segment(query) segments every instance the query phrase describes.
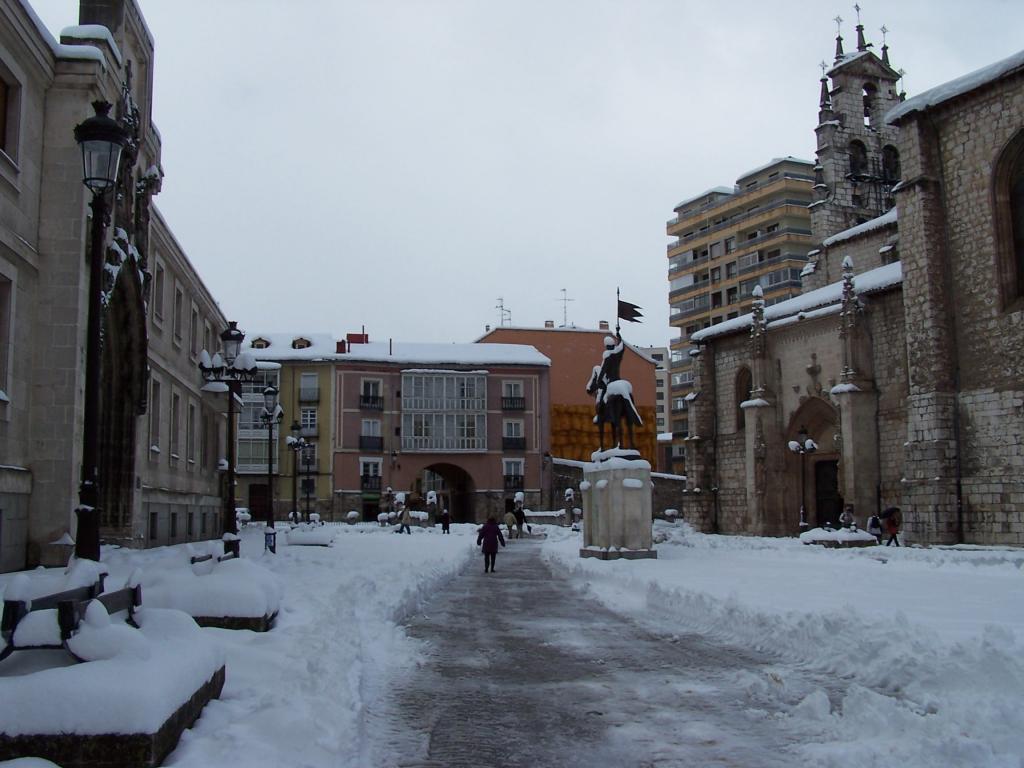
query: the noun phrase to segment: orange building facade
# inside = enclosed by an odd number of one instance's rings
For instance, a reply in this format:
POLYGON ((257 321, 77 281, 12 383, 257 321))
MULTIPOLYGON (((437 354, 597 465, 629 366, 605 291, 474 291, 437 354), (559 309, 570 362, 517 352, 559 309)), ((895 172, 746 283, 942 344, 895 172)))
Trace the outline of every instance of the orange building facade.
MULTIPOLYGON (((585 391, 594 366, 601 364, 605 336, 615 334, 602 323, 600 330, 568 327, 521 328, 501 327, 489 330, 478 342, 528 345, 534 347, 551 361, 550 374, 550 452, 556 458, 589 461, 592 453, 598 449, 598 432, 593 420, 595 413, 594 397, 585 391)), ((635 429, 635 447, 653 466, 657 466, 656 387, 656 361, 629 345, 628 327, 624 334, 626 349, 621 368, 621 377, 631 381, 635 403, 644 424, 635 429)), ((606 443, 610 441, 610 428, 606 426, 606 443)))

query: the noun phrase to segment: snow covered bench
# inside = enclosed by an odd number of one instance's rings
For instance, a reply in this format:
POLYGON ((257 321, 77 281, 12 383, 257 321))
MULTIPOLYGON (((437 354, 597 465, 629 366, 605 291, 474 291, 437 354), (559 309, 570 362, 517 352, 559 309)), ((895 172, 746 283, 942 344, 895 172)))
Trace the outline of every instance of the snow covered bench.
POLYGON ((6 645, 0 653, 0 661, 16 650, 66 649, 79 660, 88 660, 68 645, 93 602, 101 604, 108 615, 123 612, 127 613, 126 623, 135 627, 134 617, 136 609, 142 605, 142 594, 137 575, 133 574, 130 584, 119 590, 103 593, 103 573, 96 583, 28 600, 13 599, 4 601, 4 638, 6 645))
POLYGON ((27 579, 22 582, 12 582, 5 594, 2 618, 0 622, 0 635, 6 645, 0 652, 0 662, 16 650, 37 649, 60 649, 65 638, 64 631, 58 620, 60 604, 73 601, 92 600, 103 591, 105 574, 100 573, 95 583, 33 598, 27 596, 22 585, 27 585, 27 579))

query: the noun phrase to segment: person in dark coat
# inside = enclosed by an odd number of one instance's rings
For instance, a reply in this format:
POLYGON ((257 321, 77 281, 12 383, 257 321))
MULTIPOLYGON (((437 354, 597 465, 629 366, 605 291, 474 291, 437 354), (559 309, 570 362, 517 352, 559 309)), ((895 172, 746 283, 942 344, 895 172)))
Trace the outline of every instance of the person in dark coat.
POLYGON ((450 534, 450 520, 451 520, 449 511, 447 508, 443 508, 440 518, 442 526, 442 534, 450 534))
POLYGON ((886 546, 894 544, 898 547, 900 543, 897 537, 901 526, 902 521, 901 510, 897 507, 892 507, 883 511, 882 516, 884 525, 889 537, 886 546))
POLYGON ((499 541, 502 547, 505 547, 505 541, 498 524, 494 516, 490 516, 487 521, 481 528, 478 533, 477 546, 482 545, 482 549, 485 559, 485 573, 490 572, 494 573, 494 568, 499 541))

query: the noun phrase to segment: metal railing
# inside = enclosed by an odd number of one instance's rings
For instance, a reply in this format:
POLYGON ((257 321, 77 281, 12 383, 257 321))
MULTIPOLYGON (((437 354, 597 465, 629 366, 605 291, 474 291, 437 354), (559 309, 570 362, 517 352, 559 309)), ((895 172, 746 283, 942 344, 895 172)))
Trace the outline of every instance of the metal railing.
POLYGON ((526 437, 514 437, 502 436, 502 449, 508 451, 524 451, 526 448, 526 437))
POLYGON ((361 394, 359 398, 359 408, 365 410, 383 410, 383 396, 361 394))
POLYGON ((363 450, 379 452, 383 450, 383 436, 359 435, 359 448, 363 450))
POLYGON ((511 410, 520 411, 525 410, 525 397, 519 396, 503 396, 501 400, 503 410, 511 410))

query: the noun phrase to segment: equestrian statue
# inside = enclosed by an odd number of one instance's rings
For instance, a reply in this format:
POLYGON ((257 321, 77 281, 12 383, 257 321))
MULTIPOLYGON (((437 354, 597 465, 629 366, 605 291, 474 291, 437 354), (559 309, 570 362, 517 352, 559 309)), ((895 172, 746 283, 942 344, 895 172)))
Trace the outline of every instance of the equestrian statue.
POLYGON ((633 427, 642 425, 642 421, 632 397, 632 387, 629 381, 620 377, 620 368, 625 346, 617 325, 615 337, 606 336, 604 340, 605 348, 600 366, 594 366, 587 390, 588 394, 595 395, 595 412, 594 422, 598 425, 599 437, 599 450, 604 450, 604 427, 606 423, 611 425, 613 447, 622 448, 622 424, 625 423, 628 436, 629 448, 635 450, 634 434, 633 427))

